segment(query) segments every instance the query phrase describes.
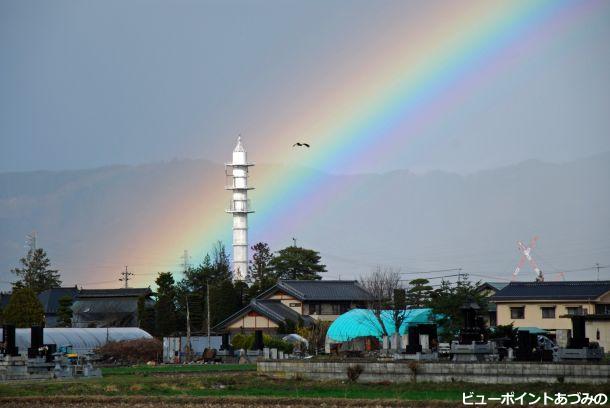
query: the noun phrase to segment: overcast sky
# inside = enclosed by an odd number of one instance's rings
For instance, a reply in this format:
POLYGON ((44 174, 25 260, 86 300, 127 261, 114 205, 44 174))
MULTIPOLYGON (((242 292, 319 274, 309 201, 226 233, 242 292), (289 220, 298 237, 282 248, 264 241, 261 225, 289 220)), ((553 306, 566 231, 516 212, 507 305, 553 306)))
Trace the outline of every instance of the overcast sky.
MULTIPOLYGON (((266 137, 265 132, 303 110, 302 89, 306 89, 312 99, 324 99, 337 66, 359 57, 359 42, 374 43, 388 33, 385 22, 402 15, 406 25, 418 16, 419 2, 395 1, 124 1, 61 1, 0 0, 0 171, 86 168, 114 164, 133 164, 185 158, 225 159, 236 135, 242 133, 258 162, 281 162, 283 158, 266 156, 256 142, 266 137), (311 72, 329 72, 325 78, 311 72)), ((573 24, 566 32, 536 49, 534 53, 477 91, 443 118, 443 122, 423 128, 423 139, 434 140, 417 153, 351 166, 352 171, 384 171, 398 168, 437 169, 466 172, 537 158, 548 161, 564 161, 610 150, 610 46, 610 6, 607 2, 594 13, 573 24)), ((277 143, 292 143, 290 134, 277 143)), ((426 16, 435 24, 433 8, 426 16)), ((442 1, 433 4, 440 10, 442 1)))

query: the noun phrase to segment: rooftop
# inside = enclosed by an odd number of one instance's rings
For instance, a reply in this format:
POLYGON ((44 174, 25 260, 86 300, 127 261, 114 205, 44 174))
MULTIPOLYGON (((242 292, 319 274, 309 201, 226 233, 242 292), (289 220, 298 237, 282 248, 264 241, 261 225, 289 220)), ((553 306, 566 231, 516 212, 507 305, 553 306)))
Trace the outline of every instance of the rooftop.
POLYGON ((491 297, 491 301, 532 300, 593 300, 601 296, 610 290, 610 281, 564 281, 562 282, 512 282, 491 297))
POLYGON ((143 295, 146 296, 153 294, 150 288, 120 288, 118 289, 84 289, 80 290, 77 296, 79 298, 89 298, 112 297, 139 297, 143 295))
POLYGON ((74 299, 78 293, 78 290, 76 286, 72 287, 60 287, 48 289, 42 292, 37 296, 44 309, 45 314, 53 313, 57 313, 59 306, 59 299, 63 297, 68 296, 74 299))
POLYGON ((258 299, 264 298, 279 290, 291 295, 302 301, 365 301, 370 300, 370 295, 357 281, 339 280, 280 280, 276 285, 259 295, 258 299))
POLYGON ((308 316, 302 316, 298 313, 285 305, 278 300, 266 299, 253 299, 248 305, 224 320, 215 326, 213 330, 221 330, 236 319, 248 312, 255 311, 277 323, 284 323, 287 321, 291 321, 296 324, 301 319, 308 326, 314 320, 308 316))

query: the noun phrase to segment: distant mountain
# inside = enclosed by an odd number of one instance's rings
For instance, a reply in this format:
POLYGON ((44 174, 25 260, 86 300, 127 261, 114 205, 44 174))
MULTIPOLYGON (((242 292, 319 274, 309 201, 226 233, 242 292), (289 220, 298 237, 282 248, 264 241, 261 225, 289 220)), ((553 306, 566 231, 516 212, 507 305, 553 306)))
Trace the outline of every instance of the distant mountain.
MULTIPOLYGON (((444 172, 414 174, 405 170, 384 174, 342 175, 323 175, 326 187, 312 207, 280 220, 282 227, 251 231, 252 240, 266 240, 275 250, 288 245, 294 235, 299 244, 320 250, 329 269, 329 277, 356 278, 379 264, 396 267, 406 272, 461 268, 476 279, 509 278, 519 258, 516 240, 528 241, 534 234, 540 237, 535 255, 548 279, 556 279, 559 271, 592 266, 595 262, 610 263, 610 152, 590 158, 559 164, 531 161, 463 176, 444 172)), ((9 271, 24 253, 25 235, 35 229, 52 261, 59 266, 66 284, 116 286, 119 271, 126 262, 140 275, 135 281, 149 284, 155 271, 178 268, 180 252, 171 259, 141 250, 147 246, 153 247, 164 232, 175 235, 189 228, 208 212, 224 218, 223 208, 230 196, 223 189, 225 179, 223 166, 203 160, 183 160, 139 166, 117 166, 77 171, 10 173, 0 175, 0 288, 7 288, 12 277, 9 271)), ((252 170, 253 183, 269 172, 295 171, 280 166, 258 165, 252 170)), ((596 278, 595 271, 565 273, 567 279, 596 278)), ((265 195, 266 185, 260 182, 252 197, 254 205, 265 195)), ((528 280, 534 277, 526 267, 519 277, 528 280)), ((444 273, 428 273, 423 276, 440 276, 444 273)))

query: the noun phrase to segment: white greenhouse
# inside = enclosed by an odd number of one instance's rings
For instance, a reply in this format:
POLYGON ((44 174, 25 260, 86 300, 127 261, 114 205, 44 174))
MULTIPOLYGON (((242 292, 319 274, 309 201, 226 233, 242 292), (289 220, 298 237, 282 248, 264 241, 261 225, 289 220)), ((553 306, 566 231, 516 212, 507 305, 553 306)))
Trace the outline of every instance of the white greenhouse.
MULTIPOLYGON (((104 345, 108 342, 115 341, 142 339, 152 339, 151 335, 142 329, 133 327, 122 327, 118 328, 44 328, 44 344, 56 344, 58 348, 62 346, 71 346, 75 353, 82 354, 90 352, 104 345)), ((16 331, 16 345, 19 349, 19 353, 27 353, 27 349, 30 347, 31 333, 30 328, 18 328, 16 331)), ((0 335, 3 329, 0 326, 0 335)))

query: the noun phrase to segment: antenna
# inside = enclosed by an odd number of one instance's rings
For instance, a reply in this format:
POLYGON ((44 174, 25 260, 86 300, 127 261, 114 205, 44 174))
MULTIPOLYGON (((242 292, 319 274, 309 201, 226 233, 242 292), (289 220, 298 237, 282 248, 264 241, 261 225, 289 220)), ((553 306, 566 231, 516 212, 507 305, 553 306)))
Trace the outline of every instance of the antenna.
POLYGON ((189 263, 190 257, 188 253, 188 250, 184 250, 183 255, 180 257, 183 261, 182 265, 183 267, 183 272, 186 273, 190 268, 190 261, 189 263))
POLYGON ((518 249, 522 254, 518 264, 513 274, 513 280, 517 276, 521 269, 524 265, 527 260, 533 270, 536 274, 536 282, 544 282, 544 277, 542 271, 538 266, 534 260, 532 256, 532 251, 534 248, 539 237, 534 236, 530 242, 529 246, 525 246, 522 241, 518 241, 517 244, 518 249))
POLYGON ((119 281, 124 282, 124 288, 128 288, 128 283, 131 275, 132 277, 134 274, 128 271, 128 267, 126 264, 125 269, 122 273, 121 271, 122 278, 119 279, 119 281))
POLYGON ((34 229, 30 234, 26 235, 26 239, 27 245, 33 253, 34 252, 35 252, 37 248, 37 233, 34 229))

